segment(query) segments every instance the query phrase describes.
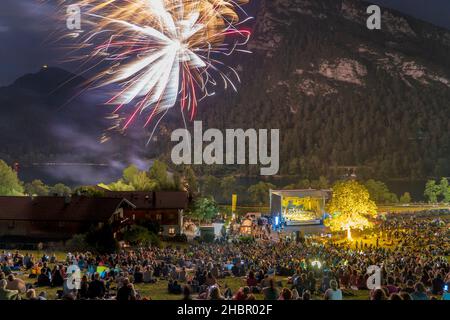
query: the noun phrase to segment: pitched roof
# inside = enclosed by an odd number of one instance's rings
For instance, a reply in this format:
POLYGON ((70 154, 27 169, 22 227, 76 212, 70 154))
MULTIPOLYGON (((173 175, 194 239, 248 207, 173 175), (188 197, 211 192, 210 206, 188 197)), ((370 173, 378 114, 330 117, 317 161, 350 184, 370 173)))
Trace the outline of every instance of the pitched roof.
POLYGON ((152 191, 148 192, 134 191, 128 191, 121 192, 114 191, 104 190, 106 195, 109 197, 126 199, 127 200, 135 205, 136 209, 183 209, 187 207, 188 201, 188 193, 183 191, 152 191))
POLYGON ((306 189, 299 189, 297 190, 270 190, 271 194, 275 194, 284 197, 314 197, 323 198, 321 197, 329 198, 330 196, 330 190, 326 190, 306 189))
POLYGON ((0 197, 0 220, 18 220, 51 221, 104 221, 111 217, 111 216, 124 201, 124 199, 118 198, 92 197, 74 196, 70 198, 60 197, 0 197))
POLYGON ((125 199, 132 203, 138 209, 145 209, 154 207, 154 192, 132 191, 112 191, 104 189, 104 191, 107 197, 125 199))

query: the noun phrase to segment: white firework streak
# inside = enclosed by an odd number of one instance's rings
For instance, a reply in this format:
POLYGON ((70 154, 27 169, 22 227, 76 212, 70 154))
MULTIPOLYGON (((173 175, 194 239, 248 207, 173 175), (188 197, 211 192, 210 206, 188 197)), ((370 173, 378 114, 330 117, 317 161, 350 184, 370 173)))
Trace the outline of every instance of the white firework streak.
MULTIPOLYGON (((219 74, 223 81, 226 89, 230 85, 236 91, 236 86, 227 74, 221 71, 221 67, 231 71, 238 81, 240 81, 237 71, 210 55, 231 55, 234 51, 249 52, 237 48, 247 44, 251 32, 243 30, 238 30, 237 26, 249 20, 250 18, 236 24, 223 17, 224 26, 215 34, 205 38, 203 43, 199 43, 198 38, 191 42, 192 38, 204 32, 210 22, 205 20, 200 11, 192 10, 186 14, 184 1, 178 0, 176 6, 172 0, 170 11, 166 6, 165 0, 137 0, 145 2, 146 7, 152 14, 157 22, 152 26, 142 26, 129 21, 110 17, 95 13, 87 13, 88 16, 105 21, 110 25, 114 25, 120 28, 120 34, 113 34, 105 44, 97 47, 92 56, 104 56, 104 60, 110 60, 117 63, 97 77, 97 87, 113 84, 119 84, 122 88, 120 92, 107 102, 107 104, 119 105, 114 113, 118 112, 123 106, 138 101, 132 115, 127 118, 122 130, 126 129, 138 115, 146 110, 151 110, 145 125, 148 125, 155 116, 160 113, 164 115, 177 103, 179 96, 182 110, 186 109, 191 111, 191 119, 194 117, 198 101, 215 93, 208 92, 208 86, 218 85, 211 72, 219 74), (222 43, 218 45, 211 43, 217 38, 224 38, 230 35, 236 35, 242 39, 230 45, 222 43), (131 47, 132 48, 112 53, 111 48, 131 47), (198 98, 196 92, 198 88, 203 96, 198 98), (115 38, 122 39, 115 43, 115 38)), ((86 46, 95 37, 106 31, 98 30, 85 39, 86 46)), ((161 116, 156 125, 162 120, 161 116)))

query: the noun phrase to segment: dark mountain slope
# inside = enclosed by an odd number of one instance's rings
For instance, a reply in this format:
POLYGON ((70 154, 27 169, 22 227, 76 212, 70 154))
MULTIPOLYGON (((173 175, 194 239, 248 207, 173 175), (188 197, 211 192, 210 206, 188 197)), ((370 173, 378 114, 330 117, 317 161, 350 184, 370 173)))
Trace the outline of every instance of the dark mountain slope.
MULTIPOLYGON (((255 52, 242 63, 243 77, 239 95, 230 95, 203 109, 203 116, 211 127, 228 128, 281 128, 281 165, 283 174, 297 174, 310 178, 323 174, 331 176, 339 174, 341 166, 358 166, 361 175, 389 178, 422 178, 428 176, 450 175, 450 32, 389 10, 383 10, 382 31, 371 31, 366 28, 366 3, 354 0, 265 0, 257 18, 253 40, 249 46, 255 52)), ((256 173, 256 168, 241 168, 242 173, 256 173)))

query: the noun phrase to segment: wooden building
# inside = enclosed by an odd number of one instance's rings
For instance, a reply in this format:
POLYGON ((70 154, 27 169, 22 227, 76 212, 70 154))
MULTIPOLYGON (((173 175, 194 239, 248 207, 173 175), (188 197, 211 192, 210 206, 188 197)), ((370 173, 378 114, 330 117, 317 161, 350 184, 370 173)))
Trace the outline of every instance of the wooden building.
POLYGON ((83 196, 61 197, 0 197, 0 241, 5 242, 61 241, 69 239, 74 235, 88 231, 90 227, 106 223, 110 223, 114 228, 118 228, 135 223, 139 220, 145 220, 157 223, 160 227, 160 235, 175 235, 180 233, 182 224, 183 213, 188 203, 187 193, 182 192, 109 192, 103 197, 89 197, 83 196))
POLYGON ((159 225, 160 229, 160 234, 166 236, 174 236, 181 233, 183 222, 183 215, 189 201, 187 192, 180 192, 174 191, 164 192, 106 192, 106 196, 112 196, 128 200, 134 206, 123 209, 123 213, 117 213, 115 216, 115 221, 123 221, 122 225, 133 224, 138 221, 150 221, 159 225))

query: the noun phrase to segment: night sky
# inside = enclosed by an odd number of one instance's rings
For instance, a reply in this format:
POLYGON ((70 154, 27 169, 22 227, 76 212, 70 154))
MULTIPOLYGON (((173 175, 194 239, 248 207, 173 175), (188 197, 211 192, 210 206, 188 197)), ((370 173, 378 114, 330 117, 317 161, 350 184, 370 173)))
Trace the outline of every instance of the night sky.
MULTIPOLYGON (((0 23, 0 86, 9 84, 22 75, 26 73, 37 71, 43 64, 58 65, 61 61, 62 52, 51 40, 51 35, 59 29, 55 17, 55 1, 29 0, 1 0, 0 23)), ((373 0, 373 2, 398 10, 421 19, 450 29, 450 0, 373 0)), ((257 0, 252 0, 255 2, 247 9, 253 12, 257 10, 257 0)))

